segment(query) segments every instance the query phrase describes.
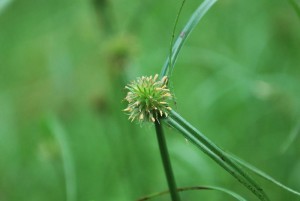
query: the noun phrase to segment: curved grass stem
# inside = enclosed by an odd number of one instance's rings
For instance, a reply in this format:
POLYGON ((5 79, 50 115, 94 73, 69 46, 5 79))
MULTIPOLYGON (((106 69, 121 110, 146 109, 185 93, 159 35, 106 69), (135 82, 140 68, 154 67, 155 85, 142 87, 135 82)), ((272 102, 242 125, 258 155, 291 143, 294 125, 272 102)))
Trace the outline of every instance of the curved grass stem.
POLYGON ((176 184, 173 173, 171 164, 167 147, 165 137, 163 131, 162 125, 157 121, 155 121, 155 125, 156 133, 160 151, 161 156, 163 164, 166 177, 168 184, 169 189, 172 200, 173 201, 180 201, 180 198, 178 193, 176 189, 177 189, 176 184))
POLYGON ((176 129, 186 137, 189 140, 199 147, 202 151, 212 158, 216 162, 227 171, 241 183, 251 191, 262 201, 268 201, 269 199, 261 187, 245 172, 235 163, 227 156, 223 150, 218 147, 199 131, 195 128, 178 114, 172 110, 169 118, 166 119, 166 122, 171 126, 176 129))
MULTIPOLYGON (((218 0, 204 0, 195 11, 192 15, 187 23, 180 33, 175 42, 170 52, 173 54, 169 55, 165 62, 161 72, 160 77, 161 78, 164 76, 169 75, 171 74, 173 69, 179 53, 185 41, 192 31, 207 12, 217 1, 218 0)), ((170 42, 173 43, 173 42, 174 41, 170 42)), ((180 10, 182 9, 181 7, 180 10)))
MULTIPOLYGON (((224 188, 215 186, 193 186, 191 187, 185 187, 177 188, 178 193, 179 192, 190 191, 198 191, 209 190, 209 191, 213 190, 222 192, 236 199, 237 200, 242 201, 246 201, 246 199, 234 192, 224 188)), ((169 194, 169 191, 161 191, 163 192, 154 193, 150 195, 144 197, 136 201, 144 201, 149 200, 153 198, 154 198, 167 194, 169 194)))

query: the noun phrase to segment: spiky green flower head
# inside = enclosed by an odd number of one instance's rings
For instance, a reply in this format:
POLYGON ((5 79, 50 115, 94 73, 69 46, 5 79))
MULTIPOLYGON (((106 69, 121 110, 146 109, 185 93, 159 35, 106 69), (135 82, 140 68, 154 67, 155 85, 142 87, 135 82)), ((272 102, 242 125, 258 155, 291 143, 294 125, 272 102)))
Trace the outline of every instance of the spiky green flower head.
POLYGON ((123 111, 128 112, 129 116, 129 120, 133 121, 135 119, 141 122, 146 122, 144 121, 152 122, 159 121, 160 117, 161 118, 167 117, 169 112, 172 110, 168 102, 172 97, 170 91, 167 87, 168 78, 165 76, 160 80, 157 81, 158 76, 157 73, 154 77, 150 76, 151 77, 145 77, 143 76, 132 82, 125 87, 128 91, 127 95, 125 99, 128 103, 128 107, 123 111))

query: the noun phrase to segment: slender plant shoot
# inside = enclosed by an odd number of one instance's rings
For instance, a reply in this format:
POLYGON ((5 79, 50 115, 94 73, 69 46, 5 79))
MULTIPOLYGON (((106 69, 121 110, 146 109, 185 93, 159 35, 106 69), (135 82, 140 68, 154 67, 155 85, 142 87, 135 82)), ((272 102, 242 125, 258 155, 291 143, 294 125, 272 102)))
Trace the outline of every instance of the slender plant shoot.
POLYGON ((135 81, 131 82, 128 86, 125 87, 128 91, 127 95, 125 99, 128 103, 128 107, 123 111, 128 112, 130 121, 138 120, 140 123, 145 122, 153 122, 155 125, 158 143, 165 172, 167 180, 172 201, 180 201, 180 198, 176 189, 176 185, 170 161, 166 143, 161 123, 161 119, 166 118, 171 110, 172 110, 168 102, 172 96, 167 86, 168 79, 165 75, 162 79, 157 81, 158 75, 157 73, 154 77, 144 77, 139 78, 135 81))

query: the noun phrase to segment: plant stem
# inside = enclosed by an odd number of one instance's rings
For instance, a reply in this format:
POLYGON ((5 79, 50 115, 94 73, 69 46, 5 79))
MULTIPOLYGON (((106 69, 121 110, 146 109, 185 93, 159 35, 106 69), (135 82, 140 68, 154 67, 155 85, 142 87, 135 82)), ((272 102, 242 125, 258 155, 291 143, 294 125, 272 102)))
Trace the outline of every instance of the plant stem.
POLYGON ((203 151, 214 160, 222 167, 227 171, 257 196, 260 200, 264 201, 268 201, 269 199, 261 187, 244 171, 234 162, 226 155, 224 151, 217 146, 199 131, 183 118, 173 110, 172 110, 169 117, 166 120, 168 124, 176 129, 184 135, 184 136, 195 144, 203 151))
POLYGON ((163 131, 162 125, 157 121, 155 121, 155 126, 157 137, 158 142, 161 156, 163 164, 166 177, 168 184, 169 189, 172 200, 173 201, 180 201, 180 198, 178 193, 176 189, 177 189, 176 184, 173 173, 170 161, 169 155, 165 138, 163 131))
POLYGON ((176 40, 172 48, 172 55, 169 55, 165 62, 160 75, 160 78, 169 74, 168 72, 172 72, 175 63, 177 59, 179 53, 185 41, 189 35, 199 22, 205 14, 214 4, 218 0, 204 0, 201 4, 192 15, 187 23, 180 33, 180 34, 176 40), (168 64, 171 60, 172 66, 168 64))

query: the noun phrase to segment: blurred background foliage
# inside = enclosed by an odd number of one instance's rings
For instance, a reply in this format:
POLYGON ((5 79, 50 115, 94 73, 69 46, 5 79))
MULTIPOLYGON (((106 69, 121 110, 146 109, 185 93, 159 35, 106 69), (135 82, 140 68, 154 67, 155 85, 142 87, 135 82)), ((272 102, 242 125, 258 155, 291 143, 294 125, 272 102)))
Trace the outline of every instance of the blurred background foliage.
MULTIPOLYGON (((80 201, 98 201, 103 200, 120 201, 135 200, 148 194, 161 191, 167 188, 152 124, 142 126, 127 121, 127 117, 121 111, 124 107, 122 100, 125 95, 124 85, 135 77, 159 73, 168 53, 172 29, 181 1, 125 0, 25 0, 0 0, 0 201, 51 201, 55 200, 80 201)), ((246 1, 221 0, 211 9, 191 35, 182 51, 171 79, 172 89, 176 96, 176 110, 222 148, 241 157, 270 174, 287 185, 300 190, 300 139, 299 135, 300 125, 300 19, 294 6, 300 5, 298 0, 246 1)), ((165 127, 170 152, 178 186, 213 185, 225 187, 239 193, 251 200, 257 199, 209 158, 171 129, 165 127)), ((182 192, 182 200, 232 200, 221 192, 182 192)), ((300 199, 265 181, 257 178, 273 201, 300 199)), ((183 26, 200 1, 187 1, 179 21, 178 28, 183 26)), ((154 200, 169 200, 168 195, 154 200)))

